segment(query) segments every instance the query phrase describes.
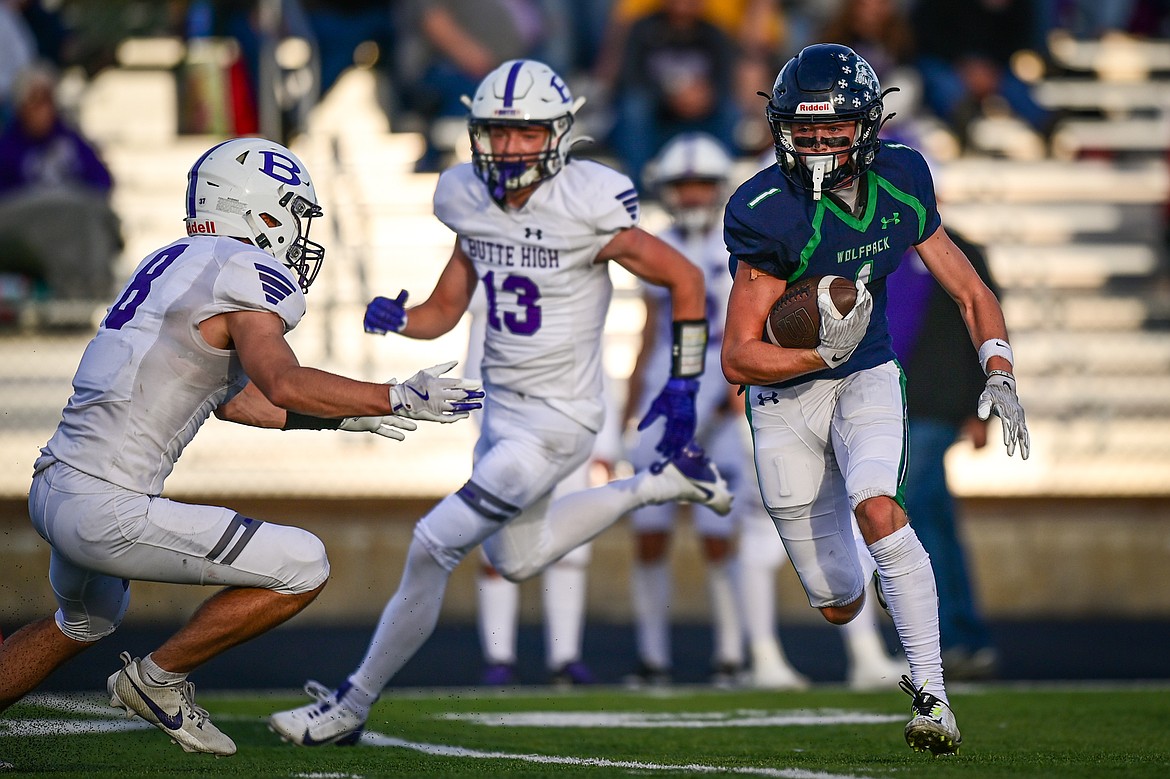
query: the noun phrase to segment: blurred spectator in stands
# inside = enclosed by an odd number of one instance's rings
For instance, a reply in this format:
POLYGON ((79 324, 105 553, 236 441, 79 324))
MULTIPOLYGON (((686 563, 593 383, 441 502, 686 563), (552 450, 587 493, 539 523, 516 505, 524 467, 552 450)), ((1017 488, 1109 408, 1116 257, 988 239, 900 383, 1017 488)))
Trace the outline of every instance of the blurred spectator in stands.
MULTIPOLYGON (((740 151, 750 154, 765 148, 772 150, 771 135, 759 109, 758 92, 770 87, 779 68, 789 56, 787 45, 791 29, 809 30, 803 6, 814 5, 811 0, 783 3, 779 0, 700 0, 702 19, 719 28, 733 41, 737 50, 732 96, 739 109, 735 142, 740 151), (790 9, 800 6, 795 13, 790 9)), ((636 21, 665 9, 666 0, 614 0, 603 38, 590 73, 596 96, 595 111, 604 109, 620 86, 619 78, 630 30, 636 21)))
POLYGON ((914 128, 915 120, 921 112, 922 80, 914 64, 916 48, 914 30, 909 17, 898 0, 843 0, 833 15, 827 20, 817 36, 817 41, 843 44, 850 47, 871 64, 883 87, 897 87, 897 91, 890 92, 884 101, 890 120, 883 128, 882 137, 920 147, 921 143, 914 128))
POLYGON ((389 66, 396 38, 394 7, 402 3, 391 0, 303 0, 307 21, 314 34, 319 53, 320 71, 319 95, 324 96, 347 69, 355 64, 355 54, 362 43, 371 42, 377 46, 378 66, 384 70, 389 66))
POLYGON ((883 84, 896 81, 890 76, 894 70, 912 65, 915 45, 913 28, 908 17, 894 0, 844 0, 822 29, 818 41, 846 44, 869 62, 883 84))
POLYGON ((1135 0, 1135 6, 1127 27, 1127 31, 1135 35, 1153 38, 1160 38, 1164 39, 1170 37, 1170 0, 1135 0))
MULTIPOLYGON (((986 445, 988 422, 977 419, 976 407, 986 379, 958 308, 929 272, 914 251, 910 250, 898 269, 888 277, 888 293, 901 304, 888 310, 890 330, 896 355, 905 372, 909 439, 904 498, 909 517, 933 564, 937 583, 942 654, 948 680, 992 678, 997 672, 998 654, 974 597, 958 523, 957 504, 947 485, 945 453, 959 438, 967 438, 976 449, 986 445)), ((983 281, 998 295, 982 249, 952 230, 950 235, 967 256, 983 281)))
POLYGON ((1113 33, 1131 33, 1156 37, 1161 33, 1157 32, 1157 24, 1149 23, 1159 15, 1159 7, 1163 16, 1170 5, 1164 0, 1042 0, 1038 4, 1038 11, 1042 19, 1042 30, 1060 29, 1078 39, 1094 40, 1113 33))
POLYGON ((662 10, 637 19, 630 28, 622 57, 614 94, 616 122, 609 141, 626 171, 638 184, 646 164, 670 137, 685 131, 701 131, 712 135, 731 152, 737 151, 736 127, 740 112, 734 98, 735 72, 737 57, 734 40, 719 28, 702 18, 703 0, 665 0, 662 10))
POLYGON ((69 300, 105 300, 112 292, 113 264, 121 245, 119 221, 109 205, 112 177, 90 142, 61 119, 55 98, 56 73, 49 65, 37 65, 21 73, 14 90, 15 114, 0 136, 0 237, 0 247, 5 247, 0 269, 24 275, 45 286, 54 298, 69 300), (5 268, 9 262, 18 266, 5 268))
POLYGON ((1031 96, 1030 87, 1013 74, 1009 63, 1014 53, 1035 46, 1034 4, 1029 0, 932 0, 916 4, 911 17, 918 49, 917 64, 923 79, 925 104, 941 119, 947 122, 965 145, 971 121, 988 114, 1013 114, 1037 132, 1049 131, 1050 116, 1031 96))
POLYGON ((405 40, 401 70, 406 107, 420 115, 427 122, 425 151, 416 164, 416 172, 436 172, 442 169, 454 144, 441 136, 447 126, 460 128, 457 136, 464 142, 466 108, 460 100, 463 95, 471 96, 484 76, 504 61, 539 56, 546 34, 546 20, 542 5, 536 0, 408 0, 403 29, 420 32, 414 50, 410 49, 411 40, 405 40), (438 120, 458 117, 458 122, 445 125, 438 120))
POLYGON ((13 90, 19 74, 30 66, 36 58, 36 41, 20 10, 23 3, 19 0, 0 0, 0 123, 6 122, 11 115, 13 103, 13 90))

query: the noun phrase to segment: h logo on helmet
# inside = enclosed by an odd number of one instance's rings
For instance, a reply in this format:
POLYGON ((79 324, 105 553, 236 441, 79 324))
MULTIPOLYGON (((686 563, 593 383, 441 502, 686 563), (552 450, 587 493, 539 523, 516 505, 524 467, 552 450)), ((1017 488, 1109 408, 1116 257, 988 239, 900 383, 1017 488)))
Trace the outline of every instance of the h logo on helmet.
POLYGON ((556 73, 553 73, 550 80, 550 86, 557 91, 561 98, 563 104, 570 102, 570 95, 567 86, 556 73))
POLYGON ((301 177, 301 171, 298 165, 290 158, 277 152, 269 150, 259 150, 262 159, 261 172, 280 182, 294 186, 298 186, 304 183, 301 177))

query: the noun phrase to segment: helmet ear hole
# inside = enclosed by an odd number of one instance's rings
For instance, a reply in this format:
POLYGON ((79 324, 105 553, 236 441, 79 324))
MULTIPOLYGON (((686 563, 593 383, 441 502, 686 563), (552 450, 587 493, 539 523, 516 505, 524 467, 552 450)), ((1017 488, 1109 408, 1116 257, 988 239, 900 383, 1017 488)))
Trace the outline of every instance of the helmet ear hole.
POLYGON ((268 212, 264 212, 259 215, 260 219, 264 222, 267 227, 272 228, 279 227, 282 223, 268 212))

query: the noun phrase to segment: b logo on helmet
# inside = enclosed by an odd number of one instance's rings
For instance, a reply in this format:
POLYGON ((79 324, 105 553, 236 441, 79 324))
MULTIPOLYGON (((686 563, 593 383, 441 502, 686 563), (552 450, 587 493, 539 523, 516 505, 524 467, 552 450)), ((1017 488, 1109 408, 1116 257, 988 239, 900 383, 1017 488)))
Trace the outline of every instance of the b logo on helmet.
POLYGON ((263 161, 261 171, 275 180, 294 186, 298 186, 304 183, 300 176, 301 171, 298 165, 290 158, 277 152, 269 150, 259 150, 263 161))

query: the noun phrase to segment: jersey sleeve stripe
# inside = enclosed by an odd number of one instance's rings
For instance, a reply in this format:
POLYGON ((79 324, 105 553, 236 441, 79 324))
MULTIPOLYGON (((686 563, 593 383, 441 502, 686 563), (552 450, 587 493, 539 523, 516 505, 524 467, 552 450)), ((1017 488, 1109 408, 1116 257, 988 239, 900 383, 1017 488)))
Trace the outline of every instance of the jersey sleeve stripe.
POLYGON ((253 263, 258 272, 262 288, 265 293, 266 300, 270 303, 276 305, 295 292, 295 288, 276 271, 269 267, 259 263, 253 263))
POLYGON ((187 208, 187 218, 194 218, 196 207, 196 186, 198 178, 197 173, 201 165, 215 150, 235 139, 230 139, 213 146, 201 155, 192 167, 188 175, 188 185, 186 194, 187 208))

